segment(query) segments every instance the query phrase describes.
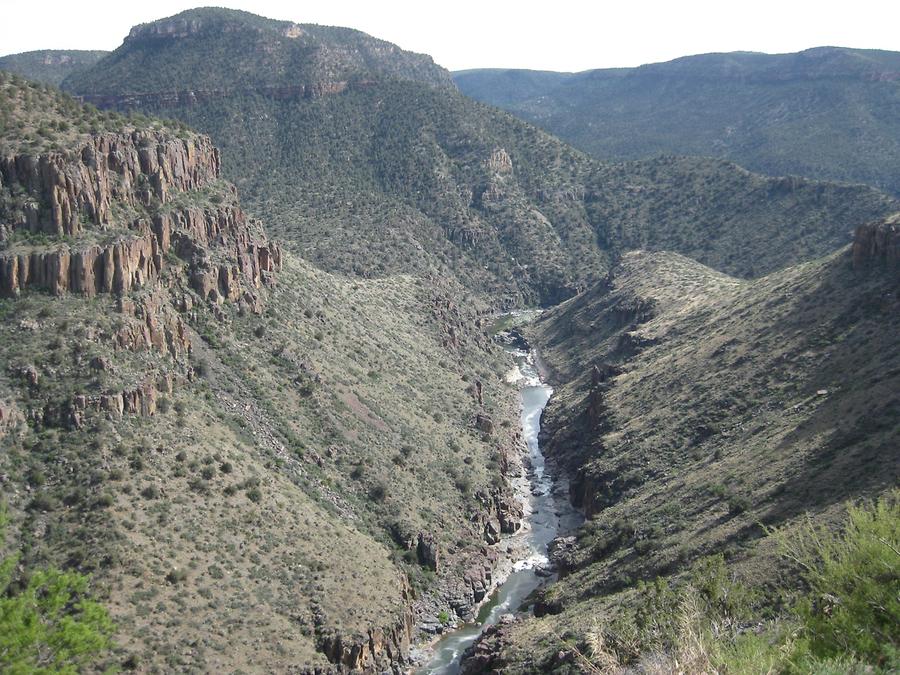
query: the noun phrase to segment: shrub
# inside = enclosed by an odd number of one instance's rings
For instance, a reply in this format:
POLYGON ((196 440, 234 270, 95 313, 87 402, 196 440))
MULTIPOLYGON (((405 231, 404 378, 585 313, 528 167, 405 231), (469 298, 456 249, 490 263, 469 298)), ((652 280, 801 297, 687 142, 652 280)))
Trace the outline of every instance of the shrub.
POLYGON ((454 482, 455 486, 460 493, 464 495, 468 495, 472 489, 472 482, 470 478, 466 476, 462 476, 457 478, 454 482))
POLYGON ((112 506, 115 502, 114 498, 111 494, 107 493, 103 493, 96 499, 95 504, 95 508, 108 508, 112 506))
POLYGON ((368 493, 370 498, 374 501, 379 502, 383 502, 387 495, 387 486, 382 482, 378 482, 370 488, 368 493))
POLYGON ((851 655, 874 665, 900 665, 900 517, 900 490, 894 490, 873 504, 849 507, 847 524, 841 532, 831 532, 808 521, 797 531, 778 530, 775 534, 784 555, 799 566, 810 591, 799 601, 796 609, 803 626, 810 653, 815 658, 834 658, 851 655))
POLYGON ((732 515, 737 515, 745 512, 751 507, 751 503, 749 499, 741 495, 732 493, 727 496, 726 500, 729 508, 729 513, 732 515))
POLYGON ((174 567, 164 576, 166 580, 169 584, 176 585, 182 583, 187 579, 187 569, 174 567))
MULTIPOLYGON (((110 646, 114 627, 106 609, 87 595, 88 577, 77 573, 54 570, 37 570, 31 572, 25 584, 12 578, 19 562, 17 555, 0 559, 0 671, 14 673, 73 673, 94 670, 91 666, 110 646)), ((0 548, 5 539, 6 514, 4 506, 0 510, 0 548)))
POLYGON ((150 484, 142 489, 140 493, 143 498, 147 499, 155 499, 159 497, 159 491, 156 485, 150 484))
POLYGON ((56 499, 47 494, 42 492, 36 494, 29 503, 27 508, 31 511, 51 511, 55 509, 57 505, 56 499))
POLYGON ((646 538, 635 541, 634 546, 635 552, 640 555, 645 555, 649 553, 653 550, 658 547, 658 542, 652 538, 646 538))
POLYGON ((195 477, 188 481, 188 487, 193 491, 202 494, 207 494, 209 491, 209 485, 207 481, 195 477))

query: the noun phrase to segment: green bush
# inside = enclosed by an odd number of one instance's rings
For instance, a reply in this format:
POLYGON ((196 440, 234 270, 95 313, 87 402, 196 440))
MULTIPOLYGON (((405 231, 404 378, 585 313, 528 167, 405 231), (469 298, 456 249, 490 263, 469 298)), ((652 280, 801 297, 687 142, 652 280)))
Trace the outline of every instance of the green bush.
POLYGON ((894 490, 873 504, 849 507, 847 524, 842 531, 834 533, 809 521, 797 532, 782 530, 775 533, 784 555, 801 567, 802 576, 809 588, 796 607, 809 653, 815 658, 824 659, 852 656, 879 667, 900 667, 900 490, 894 490))
MULTIPOLYGON (((81 574, 50 569, 33 571, 24 586, 13 576, 19 561, 17 555, 0 559, 0 671, 10 673, 72 674, 87 670, 110 647, 114 626, 105 608, 90 598, 87 592, 88 578, 81 574)), ((6 508, 0 508, 0 546, 5 540, 6 508)))

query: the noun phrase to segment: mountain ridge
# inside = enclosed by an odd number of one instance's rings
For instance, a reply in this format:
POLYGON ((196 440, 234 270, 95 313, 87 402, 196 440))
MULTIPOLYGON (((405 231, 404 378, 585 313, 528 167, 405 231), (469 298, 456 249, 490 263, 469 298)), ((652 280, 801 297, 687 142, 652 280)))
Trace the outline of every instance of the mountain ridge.
POLYGON ((429 56, 407 52, 394 45, 353 29, 304 24, 269 19, 246 12, 216 8, 200 8, 134 27, 119 48, 103 59, 102 77, 94 77, 88 72, 73 73, 63 85, 64 89, 86 95, 171 93, 173 81, 179 84, 173 91, 216 90, 244 82, 258 88, 296 87, 302 85, 308 88, 334 86, 352 77, 380 76, 414 80, 441 87, 454 88, 449 72, 436 65, 429 56), (240 49, 226 49, 219 39, 227 35, 231 45, 240 45, 240 49), (155 59, 166 59, 152 68, 138 67, 155 59), (258 62, 247 60, 245 52, 255 54, 258 62), (161 80, 158 71, 166 74, 161 80))
POLYGON ((900 150, 894 112, 900 109, 900 52, 819 46, 802 52, 776 55, 738 52, 697 55, 637 67, 592 70, 569 74, 534 73, 505 70, 465 71, 454 76, 464 93, 505 108, 602 159, 633 159, 668 153, 723 157, 770 175, 796 174, 818 178, 867 183, 898 195, 900 178, 894 168, 900 150))
POLYGON ((89 67, 110 52, 98 50, 37 50, 0 56, 0 70, 5 70, 17 74, 30 80, 58 86, 65 78, 74 73, 89 67))
MULTIPOLYGON (((525 333, 538 346, 556 391, 543 420, 541 442, 547 453, 571 468, 571 500, 583 508, 588 521, 572 536, 559 540, 550 557, 561 579, 535 596, 535 614, 488 634, 471 654, 471 673, 487 668, 513 673, 575 673, 598 656, 587 649, 598 624, 604 625, 611 641, 628 636, 626 621, 638 621, 649 602, 658 621, 664 621, 663 592, 703 583, 703 568, 718 557, 729 579, 757 594, 744 618, 772 640, 785 613, 785 599, 803 587, 779 557, 776 541, 765 535, 776 527, 794 537, 808 522, 832 528, 848 501, 871 500, 890 491, 900 474, 897 451, 900 411, 896 344, 898 261, 884 258, 884 249, 869 249, 870 230, 896 234, 896 215, 861 229, 854 244, 825 257, 752 280, 733 279, 674 253, 630 251, 606 281, 543 314, 525 333)), ((647 636, 642 648, 616 651, 623 665, 664 661, 684 643, 662 646, 647 636)))
MULTIPOLYGON (((509 478, 525 474, 509 358, 491 338, 500 309, 553 304, 525 333, 547 364, 556 391, 542 418, 542 448, 571 471, 571 496, 590 516, 582 529, 553 543, 550 557, 560 578, 533 596, 535 617, 505 621, 483 641, 486 662, 505 672, 581 672, 597 619, 628 618, 637 595, 681 581, 709 556, 722 556, 722 575, 768 583, 777 567, 757 524, 792 526, 810 508, 817 523, 830 523, 844 499, 882 491, 898 476, 897 330, 900 203, 870 186, 755 174, 726 159, 666 155, 612 164, 595 160, 526 122, 461 95, 433 62, 354 31, 312 28, 209 7, 137 27, 119 49, 68 81, 111 109, 98 111, 52 89, 0 73, 0 296, 0 439, 0 487, 25 571, 49 564, 93 574, 93 588, 119 626, 119 645, 97 666, 172 671, 296 670, 312 675, 411 668, 413 646, 460 622, 472 622, 495 586, 508 535, 522 528, 524 513, 509 478)), ((747 625, 760 627, 784 607, 780 601, 747 625)))

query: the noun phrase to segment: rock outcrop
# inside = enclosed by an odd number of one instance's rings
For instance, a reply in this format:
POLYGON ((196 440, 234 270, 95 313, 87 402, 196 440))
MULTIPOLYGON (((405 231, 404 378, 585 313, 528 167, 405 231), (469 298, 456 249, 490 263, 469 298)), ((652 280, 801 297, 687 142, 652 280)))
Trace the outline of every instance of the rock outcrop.
POLYGON ((853 267, 858 269, 879 265, 900 266, 900 212, 889 217, 884 220, 862 225, 856 229, 852 250, 852 261, 853 267))
POLYGON ((150 417, 156 414, 159 393, 172 393, 175 378, 169 373, 149 373, 133 385, 117 391, 109 391, 98 394, 78 394, 63 402, 48 402, 39 411, 32 411, 31 415, 44 426, 73 430, 83 428, 87 413, 102 413, 111 419, 117 419, 127 415, 142 417, 150 417))
POLYGON ((349 635, 333 630, 323 631, 317 634, 317 647, 331 663, 353 672, 385 672, 408 663, 410 646, 414 622, 411 608, 413 592, 404 579, 401 579, 404 609, 401 615, 389 626, 369 628, 364 635, 349 635))
POLYGON ((135 351, 154 349, 159 352, 177 358, 190 353, 191 345, 187 327, 181 317, 171 306, 169 299, 163 291, 159 290, 137 299, 120 298, 118 305, 119 312, 131 320, 126 322, 113 336, 114 348, 135 351))
POLYGON ((510 628, 517 622, 513 614, 504 614, 498 623, 488 627, 464 653, 461 660, 461 672, 465 675, 475 675, 481 673, 495 673, 502 672, 502 645, 508 640, 510 628))
POLYGON ((436 572, 440 571, 440 551, 438 543, 431 533, 421 532, 417 535, 416 548, 416 554, 419 564, 436 572))
MULTIPOLYGON (((170 358, 164 369, 134 375, 131 385, 38 402, 27 412, 30 419, 44 426, 81 429, 89 412, 115 419, 124 415, 151 416, 156 413, 159 392, 171 393, 175 377, 190 378, 194 375, 188 359, 192 345, 183 314, 192 310, 198 294, 202 303, 240 302, 256 312, 261 311, 260 287, 271 284, 281 264, 281 248, 268 241, 260 224, 247 218, 239 205, 235 188, 219 180, 219 154, 206 136, 178 138, 165 131, 148 130, 94 136, 75 149, 37 156, 21 155, 0 158, 0 244, 0 296, 15 297, 28 289, 91 297, 101 294, 116 294, 115 307, 122 317, 108 336, 110 350, 153 351, 170 358)), ((115 359, 96 357, 87 366, 93 371, 115 371, 115 359)), ((38 372, 30 365, 20 374, 31 389, 37 386, 38 372)))
POLYGON ((91 296, 101 293, 123 294, 148 285, 160 276, 171 252, 189 263, 189 283, 205 300, 239 300, 245 288, 260 288, 281 265, 280 247, 267 241, 260 225, 247 218, 238 204, 234 187, 217 184, 219 205, 170 205, 176 193, 190 192, 219 180, 219 155, 207 137, 172 138, 159 131, 95 136, 77 152, 58 152, 36 157, 20 155, 0 159, 0 189, 26 197, 0 201, 0 217, 6 237, 19 230, 59 237, 79 237, 87 228, 109 232, 106 243, 68 243, 14 248, 0 255, 0 295, 9 297, 29 288, 42 289, 58 295, 69 291, 91 296), (112 207, 129 208, 140 205, 157 211, 151 218, 137 218, 125 225, 113 222, 112 207))
POLYGON ((77 236, 88 223, 102 228, 112 221, 111 207, 116 202, 130 206, 150 205, 154 199, 163 204, 169 203, 173 193, 195 190, 219 178, 220 160, 218 151, 207 136, 175 137, 161 131, 134 131, 130 133, 94 135, 78 149, 53 152, 37 156, 23 154, 0 158, 0 189, 22 189, 28 197, 24 201, 7 203, 0 213, 0 221, 14 230, 25 229, 31 232, 62 236, 77 236))
POLYGON ((479 555, 471 557, 466 563, 465 567, 458 570, 454 576, 446 580, 443 592, 443 600, 450 609, 459 617, 465 620, 474 620, 475 611, 480 603, 485 599, 493 586, 494 578, 494 569, 499 559, 499 553, 492 547, 482 547, 479 555))
POLYGON ((122 294, 146 285, 158 276, 162 266, 162 252, 155 237, 149 233, 143 236, 126 235, 117 241, 106 246, 94 245, 81 249, 71 248, 65 245, 52 249, 0 254, 0 295, 11 297, 26 289, 39 289, 48 291, 55 295, 71 292, 92 296, 102 292, 122 294))
POLYGON ((24 422, 24 418, 15 401, 0 399, 0 440, 12 430, 16 428, 21 422, 24 422))

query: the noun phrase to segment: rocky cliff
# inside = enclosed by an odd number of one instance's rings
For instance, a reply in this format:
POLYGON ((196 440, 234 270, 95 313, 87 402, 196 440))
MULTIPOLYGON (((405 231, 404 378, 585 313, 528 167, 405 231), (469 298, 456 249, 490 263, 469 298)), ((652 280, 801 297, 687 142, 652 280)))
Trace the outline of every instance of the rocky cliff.
POLYGON ((159 277, 172 254, 187 263, 190 285, 205 299, 239 300, 244 289, 258 289, 280 265, 280 248, 268 242, 259 225, 247 219, 239 205, 233 188, 219 182, 220 156, 206 136, 177 138, 160 131, 134 131, 130 133, 95 135, 77 149, 39 155, 15 154, 0 159, 0 244, 7 249, 0 254, 0 295, 10 297, 32 287, 56 293, 73 292, 91 296, 101 292, 121 294, 150 284, 159 277), (198 191, 213 192, 212 203, 202 203, 209 195, 198 191))
POLYGON ((0 188, 7 196, 0 204, 0 220, 8 231, 0 233, 0 239, 10 234, 9 229, 59 236, 77 236, 90 224, 106 230, 112 223, 111 206, 116 203, 130 207, 167 204, 174 193, 188 192, 205 186, 218 179, 220 167, 219 154, 207 136, 177 138, 160 131, 136 130, 129 133, 93 135, 81 147, 38 155, 16 154, 0 158, 0 188))
POLYGON ((900 214, 895 214, 883 220, 861 225, 856 230, 852 250, 852 260, 854 268, 864 268, 879 265, 900 266, 900 214))
MULTIPOLYGON (((255 314, 262 310, 262 288, 272 283, 281 263, 281 248, 268 240, 260 224, 245 217, 234 188, 220 179, 220 155, 208 137, 185 132, 179 135, 155 123, 129 127, 124 123, 119 132, 78 133, 73 141, 45 152, 32 151, 16 136, 4 134, 0 141, 0 297, 15 298, 28 291, 48 292, 56 296, 72 294, 90 298, 102 294, 118 296, 112 307, 119 318, 114 330, 93 336, 109 353, 152 351, 165 358, 153 368, 135 367, 110 380, 113 359, 98 355, 91 364, 106 386, 42 398, 36 394, 40 371, 32 365, 12 366, 13 371, 34 374, 24 378, 32 395, 25 416, 39 425, 79 430, 89 414, 96 413, 113 420, 125 415, 154 416, 158 395, 171 394, 174 381, 193 377, 189 360, 192 344, 183 314, 199 303, 238 302, 255 314)), ((23 120, 32 120, 35 114, 23 84, 11 82, 11 99, 23 120)), ((57 95, 50 102, 59 109, 69 105, 57 95)), ((50 120, 54 127, 61 130, 60 120, 50 120)))

